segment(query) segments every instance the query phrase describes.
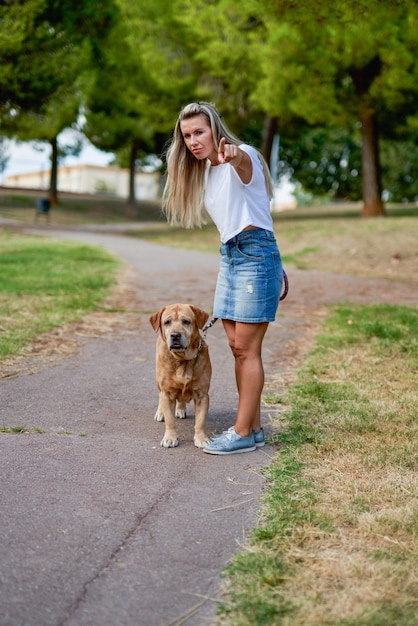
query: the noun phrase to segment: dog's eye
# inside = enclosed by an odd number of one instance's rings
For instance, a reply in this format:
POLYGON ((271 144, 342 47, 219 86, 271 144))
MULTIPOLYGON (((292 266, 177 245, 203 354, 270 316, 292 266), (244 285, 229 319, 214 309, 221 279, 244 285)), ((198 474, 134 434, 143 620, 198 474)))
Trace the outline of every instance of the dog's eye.
POLYGON ((170 319, 166 319, 163 324, 165 325, 163 326, 169 326, 171 324, 171 320, 170 319))
POLYGON ((190 326, 191 322, 190 320, 186 319, 185 319, 181 322, 183 322, 183 325, 188 326, 190 326))

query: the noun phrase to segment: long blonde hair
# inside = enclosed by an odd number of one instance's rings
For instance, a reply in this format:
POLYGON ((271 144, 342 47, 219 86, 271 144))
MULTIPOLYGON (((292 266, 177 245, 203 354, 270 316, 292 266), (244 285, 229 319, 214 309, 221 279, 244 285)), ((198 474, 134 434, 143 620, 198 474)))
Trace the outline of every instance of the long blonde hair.
MULTIPOLYGON (((163 209, 169 222, 173 225, 181 225, 186 228, 201 227, 203 222, 204 199, 207 164, 207 159, 200 160, 195 157, 186 146, 180 127, 181 122, 202 114, 207 120, 212 132, 214 147, 218 151, 220 138, 224 137, 227 143, 239 145, 243 142, 233 135, 222 121, 217 109, 213 104, 205 102, 197 102, 186 105, 180 112, 174 131, 172 141, 166 153, 167 169, 167 179, 163 195, 163 209)), ((261 154, 258 154, 263 167, 266 183, 266 191, 271 199, 273 193, 272 184, 267 164, 261 154)))

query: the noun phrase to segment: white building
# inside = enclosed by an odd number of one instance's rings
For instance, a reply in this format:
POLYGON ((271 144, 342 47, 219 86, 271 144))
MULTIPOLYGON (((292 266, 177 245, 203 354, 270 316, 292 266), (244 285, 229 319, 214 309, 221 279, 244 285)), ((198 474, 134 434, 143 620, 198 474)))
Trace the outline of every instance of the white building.
MULTIPOLYGON (((129 187, 129 170, 113 166, 102 166, 79 164, 75 165, 58 167, 58 190, 64 192, 91 194, 104 193, 124 198, 128 197, 129 187)), ((4 186, 31 189, 49 189, 50 177, 50 169, 42 171, 10 175, 5 178, 4 186)), ((138 200, 155 200, 159 198, 160 180, 160 172, 138 172, 135 176, 135 195, 138 200)))

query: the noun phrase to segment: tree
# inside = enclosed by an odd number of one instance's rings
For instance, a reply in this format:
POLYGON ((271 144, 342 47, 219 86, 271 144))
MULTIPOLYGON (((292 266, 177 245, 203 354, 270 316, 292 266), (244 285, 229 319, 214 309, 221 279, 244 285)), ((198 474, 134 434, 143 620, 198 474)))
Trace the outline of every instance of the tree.
POLYGON ((203 0, 181 0, 177 12, 183 35, 181 45, 188 57, 193 63, 196 80, 195 90, 198 98, 212 100, 219 105, 223 115, 228 118, 231 129, 242 138, 253 136, 259 143, 268 142, 268 138, 262 139, 266 135, 269 122, 269 112, 264 110, 251 99, 257 85, 258 72, 250 43, 253 31, 257 29, 260 22, 259 18, 253 16, 228 0, 216 0, 208 3, 203 0))
POLYGON ((8 154, 6 145, 5 138, 4 138, 0 136, 0 173, 1 175, 4 171, 7 165, 9 157, 8 154))
POLYGON ((118 17, 118 11, 114 0, 81 0, 75 4, 70 0, 29 0, 15 0, 2 3, 0 7, 0 21, 2 28, 0 38, 0 115, 3 133, 23 139, 50 141, 52 148, 50 201, 57 202, 57 165, 58 153, 57 138, 60 132, 77 120, 80 105, 87 82, 87 77, 93 66, 100 61, 101 50, 106 37, 118 17))
MULTIPOLYGON (((359 132, 349 132, 344 129, 326 126, 317 126, 311 127, 305 124, 287 125, 285 136, 280 136, 280 171, 282 175, 287 175, 302 185, 305 190, 316 195, 322 195, 337 199, 361 200, 362 192, 360 172, 361 168, 361 138, 359 132)), ((418 178, 415 173, 418 172, 418 145, 413 133, 402 141, 402 137, 389 138, 385 135, 380 142, 380 155, 383 196, 385 200, 396 202, 415 202, 418 198, 418 178)))
POLYGON ((418 202, 418 141, 388 141, 386 140, 382 142, 382 159, 383 179, 384 183, 383 188, 388 200, 395 202, 418 202))
POLYGON ((13 134, 19 141, 33 141, 37 144, 47 142, 51 148, 50 160, 51 164, 49 187, 49 201, 55 205, 58 201, 58 169, 59 157, 69 154, 77 155, 82 147, 78 141, 70 145, 63 145, 59 143, 59 136, 62 131, 70 126, 77 119, 82 95, 80 90, 73 84, 74 91, 70 91, 65 88, 59 89, 49 102, 39 106, 37 110, 24 111, 21 107, 10 119, 2 120, 9 134, 13 134))
POLYGON ((120 0, 123 19, 110 38, 97 72, 94 87, 86 103, 84 132, 96 147, 115 152, 119 163, 129 167, 130 175, 129 182, 128 215, 137 215, 138 208, 136 203, 134 182, 138 161, 150 152, 160 152, 173 126, 173 120, 183 98, 193 95, 194 81, 193 66, 179 43, 182 39, 180 26, 177 21, 176 5, 158 0, 150 4, 147 0, 139 0, 135 3, 125 0, 120 0))
MULTIPOLYGON (((247 7, 263 16, 263 26, 255 39, 257 45, 253 49, 258 58, 261 76, 254 98, 263 108, 279 118, 283 127, 292 116, 299 116, 312 125, 326 123, 348 129, 357 122, 361 131, 361 170, 363 205, 363 216, 383 215, 384 209, 381 194, 381 169, 379 159, 379 124, 381 117, 395 111, 418 90, 417 37, 418 16, 416 3, 405 0, 396 2, 371 0, 351 0, 320 1, 313 5, 307 1, 265 3, 261 1, 248 3, 247 7)), ((414 123, 412 115, 407 123, 414 123)))
POLYGON ((299 182, 305 190, 316 195, 328 196, 332 198, 356 201, 361 198, 360 162, 361 156, 359 141, 355 141, 346 131, 338 128, 319 126, 312 127, 298 124, 291 134, 288 127, 286 136, 281 138, 280 147, 280 171, 299 182))
MULTIPOLYGON (((244 95, 246 82, 249 102, 245 109, 263 110, 267 116, 265 147, 271 145, 271 135, 277 127, 281 136, 286 134, 286 126, 300 118, 312 126, 330 125, 350 133, 361 132, 361 175, 364 216, 381 215, 384 211, 381 195, 381 168, 379 160, 380 121, 391 113, 397 115, 405 103, 416 99, 418 88, 417 38, 418 12, 416 3, 411 0, 318 0, 313 4, 308 0, 243 0, 238 4, 233 0, 184 0, 183 19, 188 23, 191 33, 201 45, 200 34, 206 24, 204 45, 198 46, 195 57, 212 77, 214 85, 220 80, 224 86, 229 82, 231 90, 244 95)), ((407 116, 406 125, 412 131, 416 123, 416 112, 407 116)))
POLYGON ((100 67, 96 70, 94 83, 85 103, 85 121, 82 131, 97 148, 116 153, 118 163, 129 168, 129 189, 127 205, 127 216, 136 216, 138 209, 135 196, 135 180, 136 166, 138 159, 153 151, 156 130, 152 122, 150 98, 155 97, 158 90, 144 65, 141 49, 141 40, 137 41, 135 31, 135 38, 131 39, 131 32, 125 15, 109 38, 102 56, 100 67))

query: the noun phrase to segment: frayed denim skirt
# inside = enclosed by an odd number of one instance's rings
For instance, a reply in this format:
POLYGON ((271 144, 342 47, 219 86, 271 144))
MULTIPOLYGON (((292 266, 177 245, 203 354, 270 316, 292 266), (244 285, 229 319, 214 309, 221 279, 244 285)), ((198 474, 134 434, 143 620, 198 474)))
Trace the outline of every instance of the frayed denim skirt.
POLYGON ((274 233, 268 230, 260 229, 251 229, 240 233, 220 247, 221 259, 215 294, 213 316, 217 318, 249 323, 274 322, 279 302, 283 279, 283 271, 281 259, 274 233))

